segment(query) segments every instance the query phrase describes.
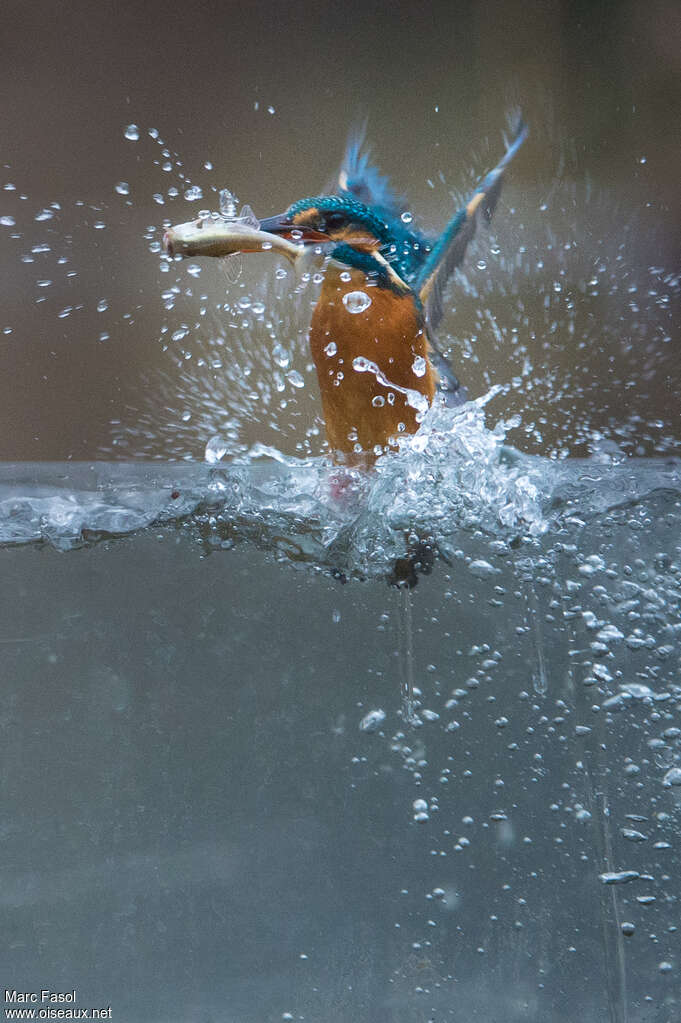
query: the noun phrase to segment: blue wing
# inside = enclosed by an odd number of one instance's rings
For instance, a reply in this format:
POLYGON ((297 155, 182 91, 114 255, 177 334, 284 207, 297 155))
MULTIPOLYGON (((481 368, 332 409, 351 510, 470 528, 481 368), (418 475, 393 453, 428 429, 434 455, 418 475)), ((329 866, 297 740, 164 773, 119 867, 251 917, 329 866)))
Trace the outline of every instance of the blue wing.
POLYGON ((333 191, 351 195, 366 205, 384 210, 395 216, 399 215, 403 198, 393 190, 388 178, 379 171, 371 162, 370 151, 366 143, 366 122, 352 131, 349 137, 344 157, 333 191))
POLYGON ((467 247, 475 233, 480 214, 489 222, 492 216, 500 194, 504 170, 516 154, 528 135, 528 128, 520 121, 513 139, 504 156, 493 170, 480 182, 467 204, 456 213, 429 253, 413 285, 423 305, 427 322, 431 332, 437 327, 442 318, 445 287, 453 272, 463 261, 467 247))

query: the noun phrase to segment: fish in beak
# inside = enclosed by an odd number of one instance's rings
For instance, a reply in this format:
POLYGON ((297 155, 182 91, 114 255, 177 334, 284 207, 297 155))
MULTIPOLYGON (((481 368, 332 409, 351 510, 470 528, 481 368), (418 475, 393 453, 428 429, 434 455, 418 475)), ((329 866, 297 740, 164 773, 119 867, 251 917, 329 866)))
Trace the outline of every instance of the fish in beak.
POLYGON ((270 251, 280 254, 295 264, 301 251, 301 245, 289 239, 285 233, 270 233, 267 229, 242 220, 211 216, 170 227, 163 236, 163 249, 170 256, 191 257, 206 256, 219 258, 236 253, 263 252, 270 251))

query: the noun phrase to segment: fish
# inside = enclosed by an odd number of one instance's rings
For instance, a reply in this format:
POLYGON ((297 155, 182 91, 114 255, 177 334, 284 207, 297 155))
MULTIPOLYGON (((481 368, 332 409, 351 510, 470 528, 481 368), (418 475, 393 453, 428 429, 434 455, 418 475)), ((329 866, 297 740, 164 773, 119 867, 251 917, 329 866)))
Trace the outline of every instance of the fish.
POLYGON ((302 251, 303 247, 283 237, 261 230, 255 218, 230 218, 213 214, 168 228, 163 235, 163 250, 171 257, 222 257, 240 253, 271 251, 283 256, 295 265, 302 251))

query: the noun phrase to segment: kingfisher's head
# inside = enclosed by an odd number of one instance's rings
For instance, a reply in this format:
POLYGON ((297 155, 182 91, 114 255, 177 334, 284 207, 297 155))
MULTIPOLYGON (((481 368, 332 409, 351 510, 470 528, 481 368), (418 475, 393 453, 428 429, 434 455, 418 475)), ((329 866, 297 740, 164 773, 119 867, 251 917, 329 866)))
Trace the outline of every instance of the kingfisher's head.
POLYGON ((386 262, 391 266, 390 277, 407 280, 429 248, 426 241, 408 228, 397 218, 390 218, 381 211, 349 195, 324 195, 297 200, 283 214, 261 221, 261 229, 307 245, 321 245, 335 243, 330 249, 331 256, 338 261, 367 271, 384 275, 386 262))
POLYGON ((301 199, 292 204, 284 214, 272 217, 261 222, 261 229, 307 244, 321 244, 331 242, 344 246, 348 245, 365 252, 381 248, 390 243, 391 232, 388 223, 370 207, 349 196, 326 195, 301 199))

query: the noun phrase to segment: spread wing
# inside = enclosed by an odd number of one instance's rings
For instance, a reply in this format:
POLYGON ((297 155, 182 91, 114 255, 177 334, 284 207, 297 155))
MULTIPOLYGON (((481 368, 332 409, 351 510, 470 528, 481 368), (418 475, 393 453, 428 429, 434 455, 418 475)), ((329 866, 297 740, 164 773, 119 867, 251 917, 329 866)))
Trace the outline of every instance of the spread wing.
POLYGON ((336 194, 349 194, 366 205, 379 208, 397 216, 401 207, 402 197, 394 191, 388 178, 372 163, 370 150, 366 143, 366 122, 352 131, 349 137, 340 170, 329 191, 336 194))
POLYGON ((483 216, 487 221, 491 219, 501 191, 504 170, 516 154, 528 135, 528 128, 520 121, 515 135, 504 156, 494 169, 482 180, 465 206, 457 212, 433 247, 420 271, 414 286, 424 307, 426 321, 432 334, 442 319, 445 288, 453 272, 463 261, 468 244, 475 234, 479 217, 483 216))

